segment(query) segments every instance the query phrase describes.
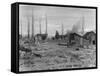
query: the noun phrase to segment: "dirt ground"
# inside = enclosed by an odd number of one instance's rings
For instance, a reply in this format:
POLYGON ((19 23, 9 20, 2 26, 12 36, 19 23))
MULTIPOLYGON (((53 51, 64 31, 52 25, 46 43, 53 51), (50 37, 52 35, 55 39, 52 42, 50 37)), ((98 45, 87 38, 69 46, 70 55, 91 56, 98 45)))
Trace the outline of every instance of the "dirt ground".
MULTIPOLYGON (((78 47, 71 47, 56 45, 59 43, 55 41, 50 41, 52 42, 47 42, 41 43, 37 46, 29 45, 25 44, 27 45, 22 44, 26 47, 31 47, 29 48, 33 51, 31 52, 21 54, 23 53, 21 53, 19 61, 19 71, 29 71, 44 70, 62 69, 75 68, 80 68, 91 67, 95 67, 96 65, 96 51, 95 46, 92 46, 92 48, 87 48, 89 49, 84 48, 80 48, 77 50, 76 48, 78 47)), ((21 51, 20 49, 19 51, 21 51)))

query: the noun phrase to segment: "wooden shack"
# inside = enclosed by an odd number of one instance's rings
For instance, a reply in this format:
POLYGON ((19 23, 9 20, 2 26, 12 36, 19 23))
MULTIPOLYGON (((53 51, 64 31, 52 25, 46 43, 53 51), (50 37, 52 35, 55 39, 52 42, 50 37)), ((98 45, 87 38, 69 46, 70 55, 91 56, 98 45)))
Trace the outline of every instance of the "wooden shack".
POLYGON ((84 38, 88 40, 89 40, 89 44, 91 45, 95 45, 96 43, 96 33, 95 33, 92 31, 88 32, 82 37, 84 38))

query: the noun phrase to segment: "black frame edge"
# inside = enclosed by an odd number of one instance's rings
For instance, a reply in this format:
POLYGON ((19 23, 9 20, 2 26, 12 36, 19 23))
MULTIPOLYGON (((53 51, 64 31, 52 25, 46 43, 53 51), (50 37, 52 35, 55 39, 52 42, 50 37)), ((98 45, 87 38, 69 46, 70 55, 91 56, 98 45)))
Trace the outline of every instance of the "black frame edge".
POLYGON ((56 6, 60 7, 58 6, 63 7, 67 7, 65 6, 69 7, 82 8, 95 9, 98 7, 94 6, 87 6, 75 5, 71 5, 59 4, 55 4, 43 3, 36 3, 24 2, 14 2, 16 3, 24 5, 34 5, 47 6, 56 6))
POLYGON ((15 63, 15 59, 16 59, 14 55, 15 55, 15 52, 12 50, 15 50, 15 44, 14 46, 15 40, 15 33, 14 35, 15 31, 13 31, 17 29, 13 27, 15 26, 13 26, 15 23, 15 19, 14 19, 16 12, 14 9, 15 9, 15 5, 13 4, 11 4, 11 72, 15 72, 15 68, 16 70, 15 66, 16 64, 15 63))
POLYGON ((98 7, 86 6, 78 6, 74 5, 76 6, 72 5, 62 5, 58 4, 60 5, 56 4, 50 4, 36 3, 30 3, 20 2, 16 2, 10 5, 13 5, 11 6, 13 10, 11 10, 11 72, 13 72, 17 74, 28 73, 35 73, 44 72, 48 72, 63 71, 78 70, 82 70, 97 69, 98 67, 98 60, 97 62, 98 58, 98 39, 97 41, 98 37, 97 39, 98 35, 98 26, 97 28, 98 24, 97 21, 98 23, 98 16, 97 18, 98 14, 98 7), (19 41, 19 34, 18 36, 19 28, 19 7, 20 3, 22 5, 37 5, 48 6, 52 6, 65 7, 69 7, 80 8, 95 9, 96 9, 96 67, 91 67, 81 68, 67 69, 61 69, 59 70, 60 69, 50 70, 46 70, 32 71, 24 71, 20 72, 19 69, 19 51, 18 53, 19 43, 18 45, 19 41), (14 8, 13 6, 15 6, 16 12, 14 10, 13 12, 14 8), (13 45, 13 41, 17 41, 14 43, 16 45, 13 45), (13 50, 13 49, 16 51, 15 53, 13 50), (15 47, 17 48, 12 48, 15 47), (15 56, 16 54, 16 58, 15 56), (14 22, 15 20, 15 23, 14 22), (15 25, 15 28, 14 26, 15 25), (13 64, 14 63, 16 64, 13 64))
POLYGON ((17 3, 13 3, 12 5, 11 3, 11 72, 18 73, 19 70, 17 69, 18 67, 18 62, 17 64, 18 58, 17 59, 18 55, 18 52, 17 54, 18 50, 17 44, 18 45, 16 42, 18 41, 18 37, 16 36, 18 36, 16 30, 17 32, 18 22, 19 24, 18 19, 19 21, 18 16, 18 8, 17 3))
POLYGON ((98 7, 96 7, 96 68, 98 68, 98 7))

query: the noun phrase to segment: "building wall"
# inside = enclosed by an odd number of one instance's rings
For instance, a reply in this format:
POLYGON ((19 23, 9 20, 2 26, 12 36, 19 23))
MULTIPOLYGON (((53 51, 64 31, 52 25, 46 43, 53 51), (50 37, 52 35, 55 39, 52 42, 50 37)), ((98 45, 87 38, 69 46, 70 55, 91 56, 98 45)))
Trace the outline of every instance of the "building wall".
POLYGON ((96 44, 96 35, 93 33, 89 33, 91 34, 87 35, 87 39, 89 40, 89 43, 93 45, 94 44, 96 44))

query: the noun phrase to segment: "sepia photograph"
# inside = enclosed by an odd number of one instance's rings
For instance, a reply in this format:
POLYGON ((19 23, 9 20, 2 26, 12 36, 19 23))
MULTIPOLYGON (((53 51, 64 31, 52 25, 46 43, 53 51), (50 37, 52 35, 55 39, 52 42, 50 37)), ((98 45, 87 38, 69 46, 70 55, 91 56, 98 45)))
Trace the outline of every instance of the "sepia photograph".
POLYGON ((53 6, 35 5, 29 5, 21 4, 23 5, 19 5, 19 51, 19 72, 28 71, 32 71, 51 70, 55 70, 68 69, 87 68, 96 67, 96 44, 96 9, 75 7, 63 7, 53 6))

